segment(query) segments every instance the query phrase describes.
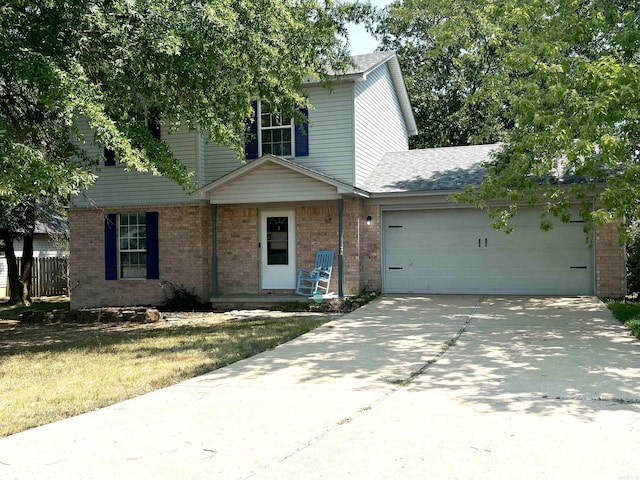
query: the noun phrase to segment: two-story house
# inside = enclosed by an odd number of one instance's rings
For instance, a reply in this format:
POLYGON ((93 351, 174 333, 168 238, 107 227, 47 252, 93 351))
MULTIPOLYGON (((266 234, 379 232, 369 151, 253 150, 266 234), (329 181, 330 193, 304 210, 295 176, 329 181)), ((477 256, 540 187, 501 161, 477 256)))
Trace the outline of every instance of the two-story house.
MULTIPOLYGON (((625 294, 625 252, 618 246, 615 225, 595 229, 592 247, 587 244, 580 219, 558 225, 550 232, 540 232, 538 210, 525 208, 518 217, 515 232, 509 235, 492 230, 484 213, 450 203, 447 196, 480 180, 494 145, 418 150, 408 150, 408 137, 416 133, 416 125, 396 54, 388 51, 353 57, 355 65, 349 73, 336 78, 331 89, 310 81, 303 88, 312 105, 304 130, 257 100, 254 106, 253 141, 247 145, 247 162, 243 164, 228 147, 206 143, 197 131, 158 132, 180 160, 192 170, 200 188, 190 195, 169 180, 147 174, 126 172, 114 162, 102 168, 96 184, 86 193, 73 199, 70 211, 71 247, 71 298, 73 307, 160 303, 163 299, 162 281, 184 284, 205 301, 244 295, 277 296, 295 291, 297 269, 312 267, 317 250, 335 250, 331 291, 341 295, 366 289, 392 293, 596 294, 613 296, 625 294)), ((99 154, 101 146, 88 144, 89 153, 99 154)))

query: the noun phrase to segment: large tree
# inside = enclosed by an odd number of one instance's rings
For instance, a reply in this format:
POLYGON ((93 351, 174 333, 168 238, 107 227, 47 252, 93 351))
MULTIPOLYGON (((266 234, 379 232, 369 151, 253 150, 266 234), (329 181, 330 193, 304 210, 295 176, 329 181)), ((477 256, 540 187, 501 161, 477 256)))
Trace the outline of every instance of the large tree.
POLYGON ((491 143, 500 139, 505 127, 511 123, 504 113, 504 100, 486 81, 500 72, 505 35, 495 24, 482 2, 472 2, 461 0, 405 0, 394 2, 374 16, 373 33, 380 39, 381 48, 397 50, 406 79, 407 86, 415 113, 419 134, 411 138, 411 148, 423 148, 465 145, 477 143, 491 143))
MULTIPOLYGON (((242 155, 252 98, 258 96, 287 111, 306 102, 299 89, 306 77, 326 78, 326 70, 339 71, 348 61, 339 34, 344 34, 344 12, 330 0, 65 0, 5 0, 0 8, 0 197, 6 211, 19 212, 21 203, 64 197, 89 186, 95 178, 92 168, 100 159, 86 157, 78 147, 84 140, 76 126, 78 117, 84 117, 95 132, 95 140, 116 153, 126 168, 152 172, 173 179, 188 188, 191 179, 184 166, 175 159, 164 142, 154 138, 144 124, 150 113, 169 129, 184 126, 199 130, 213 142, 229 145, 242 155)), ((28 230, 30 219, 25 222, 5 222, 28 230)))
MULTIPOLYGON (((470 189, 460 198, 486 208, 494 199, 506 202, 507 206, 496 210, 496 226, 504 226, 519 204, 544 203, 546 213, 566 220, 569 202, 585 200, 583 213, 600 223, 619 219, 624 225, 640 213, 640 17, 640 3, 636 0, 483 0, 472 2, 454 0, 443 12, 436 25, 417 23, 424 8, 433 15, 433 7, 441 7, 439 0, 410 0, 394 3, 389 11, 390 17, 396 17, 398 11, 414 20, 409 40, 417 32, 435 35, 433 50, 452 51, 453 58, 470 59, 470 68, 483 67, 475 82, 467 82, 465 76, 454 70, 449 73, 463 79, 462 98, 473 106, 476 99, 486 102, 487 121, 483 122, 481 116, 468 116, 482 124, 473 128, 491 131, 497 126, 504 144, 480 188, 470 189), (596 213, 589 214, 593 196, 596 201, 596 213), (480 58, 492 59, 488 62, 475 61, 480 58), (409 11, 410 5, 415 6, 413 14, 409 11)), ((439 95, 439 91, 430 84, 430 95, 439 95)), ((464 61, 455 61, 463 70, 464 61)), ((405 63, 404 68, 411 72, 411 66, 405 63)), ((544 219, 543 228, 551 225, 544 219)))

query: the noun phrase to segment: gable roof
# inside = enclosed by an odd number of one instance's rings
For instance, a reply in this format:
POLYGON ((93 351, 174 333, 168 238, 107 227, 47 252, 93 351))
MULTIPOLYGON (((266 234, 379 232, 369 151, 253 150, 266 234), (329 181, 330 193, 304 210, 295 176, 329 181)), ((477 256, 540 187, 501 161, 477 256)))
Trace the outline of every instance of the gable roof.
POLYGON ((461 190, 468 185, 479 185, 485 174, 484 163, 492 160, 491 153, 499 149, 500 144, 479 145, 410 150, 399 152, 392 152, 385 154, 362 186, 362 188, 372 193, 382 193, 439 192, 461 190))
POLYGON ((248 175, 268 163, 274 164, 336 188, 336 191, 341 194, 352 194, 358 196, 369 197, 368 192, 336 179, 286 159, 271 154, 267 154, 257 159, 248 162, 229 173, 215 180, 195 191, 193 195, 200 195, 209 193, 224 186, 228 185, 235 180, 248 175))
MULTIPOLYGON (((415 119, 397 55, 395 51, 381 51, 360 55, 355 55, 351 57, 353 65, 343 72, 329 71, 329 74, 337 80, 348 80, 356 82, 366 81, 368 74, 387 64, 389 70, 394 89, 410 136, 418 133, 415 119)), ((305 82, 309 84, 319 83, 319 79, 315 79, 305 82)))

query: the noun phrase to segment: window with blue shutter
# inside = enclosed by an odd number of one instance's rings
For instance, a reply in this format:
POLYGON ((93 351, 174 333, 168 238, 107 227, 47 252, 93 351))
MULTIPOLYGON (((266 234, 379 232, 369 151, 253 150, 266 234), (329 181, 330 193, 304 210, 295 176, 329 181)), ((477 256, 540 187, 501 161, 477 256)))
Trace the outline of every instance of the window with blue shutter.
POLYGON ((161 130, 160 113, 158 108, 149 108, 147 116, 147 128, 154 139, 161 140, 161 130))
POLYGON ((299 110, 305 117, 306 120, 304 124, 295 126, 295 157, 307 156, 309 155, 308 132, 308 108, 303 108, 299 110))
POLYGON ((105 253, 105 280, 116 280, 118 277, 118 255, 117 214, 108 214, 105 219, 104 231, 105 253))
MULTIPOLYGON (((161 128, 160 113, 158 108, 149 108, 146 119, 146 128, 154 139, 161 140, 161 128)), ((116 154, 114 150, 104 147, 103 150, 104 162, 104 166, 116 166, 116 154)))
MULTIPOLYGON (((249 125, 250 138, 245 149, 245 155, 247 159, 254 159, 267 154, 290 158, 295 157, 309 156, 308 131, 308 122, 305 121, 303 125, 295 125, 293 119, 285 116, 278 110, 274 110, 265 102, 254 102, 251 103, 254 115, 249 125)), ((308 109, 304 108, 299 110, 308 120, 308 109)))
POLYGON ((105 220, 105 280, 128 279, 159 279, 159 255, 158 212, 148 212, 144 213, 135 213, 109 214, 105 220))
POLYGON ((158 212, 146 212, 146 256, 147 262, 146 279, 160 279, 159 270, 159 216, 158 212))
POLYGON ((115 151, 111 149, 105 147, 103 148, 104 164, 106 166, 113 166, 116 164, 116 160, 115 151))
POLYGON ((258 109, 257 105, 257 101, 252 101, 251 105, 253 113, 252 118, 249 124, 249 132, 250 136, 249 141, 246 145, 245 150, 245 155, 246 159, 254 159, 259 157, 258 153, 259 149, 258 144, 258 122, 256 117, 258 109))

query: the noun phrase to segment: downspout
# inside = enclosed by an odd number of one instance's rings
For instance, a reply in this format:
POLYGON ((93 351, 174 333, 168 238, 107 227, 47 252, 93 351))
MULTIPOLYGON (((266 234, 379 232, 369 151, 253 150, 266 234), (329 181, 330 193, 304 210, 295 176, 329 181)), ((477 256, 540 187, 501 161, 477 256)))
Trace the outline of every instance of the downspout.
POLYGON ((217 243, 217 204, 211 204, 212 230, 212 245, 211 268, 211 292, 212 298, 219 298, 218 272, 217 243))
POLYGON ((338 249, 338 295, 340 299, 344 297, 343 279, 344 275, 343 242, 343 199, 337 199, 338 217, 338 225, 339 229, 338 234, 339 235, 338 242, 339 240, 338 249))

